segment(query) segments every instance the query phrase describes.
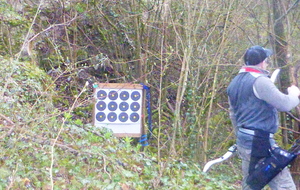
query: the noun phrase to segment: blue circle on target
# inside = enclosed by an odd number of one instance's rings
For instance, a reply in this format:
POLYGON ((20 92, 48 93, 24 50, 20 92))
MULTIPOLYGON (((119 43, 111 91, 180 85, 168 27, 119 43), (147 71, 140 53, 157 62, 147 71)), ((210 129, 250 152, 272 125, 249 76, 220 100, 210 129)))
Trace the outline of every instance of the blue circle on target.
POLYGON ((107 95, 106 91, 102 90, 99 90, 97 93, 97 98, 100 100, 104 100, 107 96, 107 95))
POLYGON ((125 91, 122 91, 120 94, 120 99, 124 101, 129 99, 129 92, 125 91))
POLYGON ((133 91, 131 95, 131 99, 135 101, 139 100, 141 96, 140 92, 136 91, 133 91))
POLYGON ((108 96, 110 100, 116 100, 118 98, 118 94, 117 91, 112 90, 112 91, 109 92, 108 96))
POLYGON ((113 122, 115 122, 117 119, 117 114, 114 112, 110 112, 107 116, 108 121, 113 122))
POLYGON ((119 109, 122 111, 127 111, 129 107, 129 104, 126 102, 121 102, 119 105, 119 109))
POLYGON ((111 111, 115 111, 118 107, 117 103, 113 101, 111 102, 109 102, 108 105, 108 109, 111 111))
POLYGON ((106 118, 106 116, 104 112, 98 112, 95 117, 96 117, 96 120, 100 122, 103 122, 106 118))
POLYGON ((104 111, 106 108, 106 103, 104 101, 100 101, 98 102, 97 102, 96 106, 97 110, 102 111, 104 111))
POLYGON ((138 102, 134 102, 130 105, 130 109, 133 111, 138 111, 140 108, 140 104, 138 102))
POLYGON ((137 122, 139 119, 139 114, 135 113, 132 113, 130 116, 130 120, 133 122, 137 122))
POLYGON ((124 112, 123 112, 119 114, 119 120, 122 122, 126 122, 128 119, 128 114, 124 112))

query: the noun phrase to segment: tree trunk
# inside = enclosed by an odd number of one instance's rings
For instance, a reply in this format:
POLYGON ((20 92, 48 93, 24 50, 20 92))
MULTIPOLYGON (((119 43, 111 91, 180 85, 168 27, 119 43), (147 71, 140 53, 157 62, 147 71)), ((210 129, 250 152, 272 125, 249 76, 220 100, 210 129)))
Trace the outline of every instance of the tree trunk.
MULTIPOLYGON (((290 84, 289 71, 289 69, 287 66, 287 45, 284 26, 283 22, 282 15, 283 14, 281 10, 283 6, 283 2, 280 0, 273 0, 274 29, 275 51, 275 59, 278 67, 282 68, 280 76, 280 80, 279 84, 280 88, 284 93, 286 89, 290 84)), ((286 114, 282 113, 280 119, 281 117, 281 126, 283 127, 282 131, 283 139, 283 144, 287 146, 288 142, 287 130, 285 130, 288 126, 286 115, 286 114)))
MULTIPOLYGON (((284 0, 273 0, 274 29, 275 51, 277 66, 282 68, 280 79, 280 87, 283 92, 290 86, 291 82, 290 78, 291 68, 287 63, 287 45, 285 32, 284 23, 286 16, 284 11, 286 6, 284 0)), ((281 112, 281 121, 283 141, 284 146, 289 145, 289 139, 287 128, 293 129, 291 122, 288 118, 287 114, 281 112)), ((300 163, 299 158, 292 164, 291 170, 293 177, 294 181, 298 190, 300 189, 300 163)), ((298 123, 293 127, 299 130, 298 123)))
MULTIPOLYGON (((291 172, 295 183, 298 190, 300 189, 300 157, 297 157, 295 161, 293 163, 291 168, 291 172)), ((295 66, 294 66, 292 78, 293 80, 293 84, 296 84, 294 85, 299 86, 298 77, 298 73, 300 69, 300 63, 299 63, 295 66)), ((299 147, 300 145, 300 122, 295 121, 294 127, 294 131, 299 133, 294 133, 294 139, 295 139, 299 142, 296 142, 299 147)), ((298 118, 300 118, 300 108, 298 107, 296 107, 296 111, 295 116, 298 118)))

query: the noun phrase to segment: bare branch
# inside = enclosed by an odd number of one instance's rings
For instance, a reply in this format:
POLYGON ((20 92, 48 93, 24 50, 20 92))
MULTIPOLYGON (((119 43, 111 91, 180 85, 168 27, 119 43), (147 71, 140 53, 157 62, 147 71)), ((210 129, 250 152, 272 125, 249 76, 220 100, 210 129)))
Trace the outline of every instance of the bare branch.
POLYGON ((300 0, 296 0, 294 4, 287 10, 285 14, 281 16, 277 19, 275 20, 275 24, 281 20, 282 19, 286 17, 290 12, 291 11, 295 8, 296 8, 297 5, 300 1, 300 0))

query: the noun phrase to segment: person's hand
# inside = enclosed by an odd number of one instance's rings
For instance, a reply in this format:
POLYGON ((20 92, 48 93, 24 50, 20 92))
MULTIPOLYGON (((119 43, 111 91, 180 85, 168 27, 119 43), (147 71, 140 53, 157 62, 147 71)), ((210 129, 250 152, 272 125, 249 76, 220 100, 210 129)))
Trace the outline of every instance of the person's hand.
POLYGON ((290 86, 287 90, 289 95, 290 94, 296 96, 300 96, 300 92, 299 88, 294 85, 290 86))

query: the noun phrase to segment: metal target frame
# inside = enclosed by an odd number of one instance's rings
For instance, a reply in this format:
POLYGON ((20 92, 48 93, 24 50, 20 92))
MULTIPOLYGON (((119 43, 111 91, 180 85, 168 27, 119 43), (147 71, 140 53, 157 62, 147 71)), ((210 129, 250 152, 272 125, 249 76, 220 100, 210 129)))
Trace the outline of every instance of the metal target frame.
POLYGON ((93 123, 95 127, 104 127, 112 130, 114 135, 118 137, 140 137, 143 132, 144 97, 144 93, 143 86, 139 84, 121 83, 95 83, 94 86, 94 95, 95 101, 93 117, 93 123))

